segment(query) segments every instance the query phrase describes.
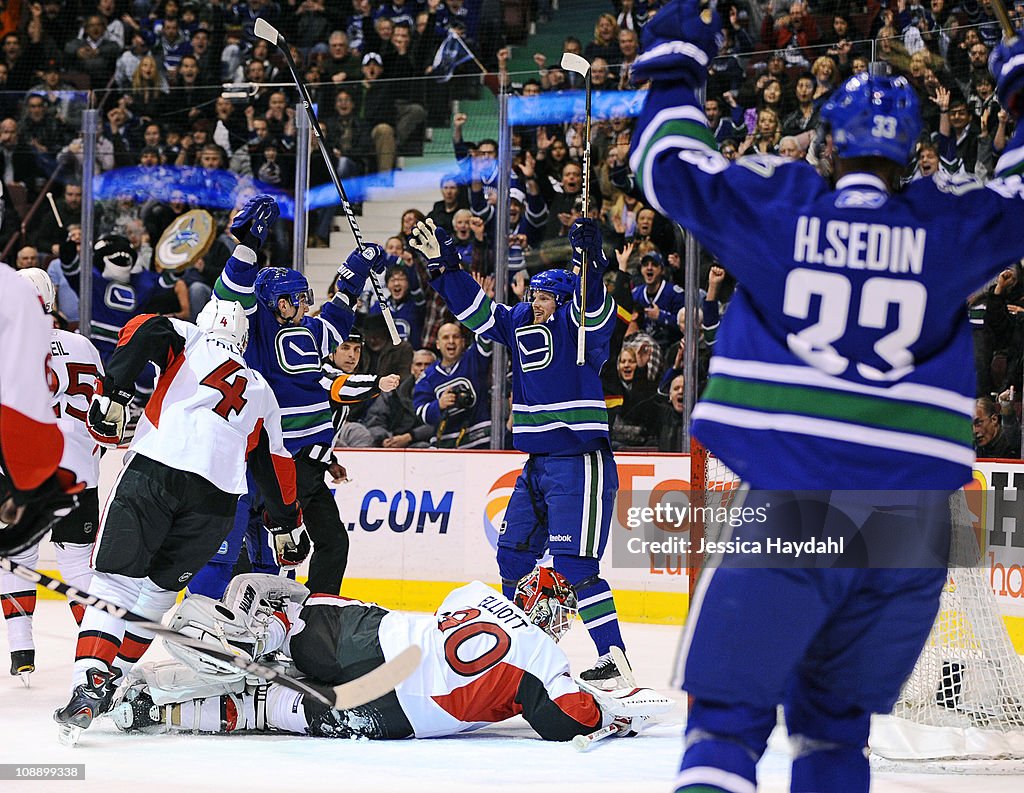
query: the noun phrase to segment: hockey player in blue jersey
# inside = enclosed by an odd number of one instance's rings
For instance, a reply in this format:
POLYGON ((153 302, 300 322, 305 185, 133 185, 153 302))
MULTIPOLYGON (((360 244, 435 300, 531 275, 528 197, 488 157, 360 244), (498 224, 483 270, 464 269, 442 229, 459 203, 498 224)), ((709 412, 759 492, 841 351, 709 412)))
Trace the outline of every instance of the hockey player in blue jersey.
MULTIPOLYGON (((720 331, 708 386, 693 414, 693 433, 752 488, 821 490, 825 499, 856 499, 855 490, 908 490, 890 515, 866 509, 861 518, 904 529, 919 544, 949 542, 949 510, 941 495, 971 480, 971 429, 974 382, 970 329, 962 308, 967 296, 1024 253, 1021 127, 1002 156, 993 182, 938 173, 898 189, 902 173, 922 128, 916 95, 903 78, 857 75, 838 88, 821 110, 834 140, 836 181, 831 186, 804 162, 754 155, 731 164, 717 150, 697 98, 723 27, 717 14, 696 0, 672 0, 643 29, 644 52, 632 65, 633 79, 652 82, 632 143, 631 166, 652 207, 686 227, 740 282, 720 331)), ((746 569, 730 565, 705 570, 698 584, 684 639, 683 686, 693 697, 677 791, 755 791, 757 765, 782 703, 794 748, 792 791, 868 791, 870 781, 866 750, 871 713, 891 710, 934 622, 946 568, 746 569)), ((996 52, 1001 104, 1019 115, 1024 84, 1024 42, 996 52)))
POLYGON ((573 585, 579 600, 579 612, 601 656, 595 666, 581 674, 582 679, 605 682, 620 677, 609 649, 614 646, 624 649, 610 586, 600 575, 599 563, 608 537, 618 479, 608 435, 608 420, 599 373, 608 355, 616 315, 615 304, 604 288, 602 275, 607 266, 596 221, 579 219, 569 232, 576 265, 586 250, 590 269, 586 299, 587 330, 585 366, 575 365, 581 301, 579 278, 567 270, 546 270, 531 279, 531 300, 511 307, 493 302, 470 275, 462 269, 450 235, 431 221, 417 224, 411 244, 426 257, 433 285, 459 320, 480 337, 501 343, 511 349, 514 447, 530 455, 507 506, 498 541, 497 559, 504 594, 513 595, 517 581, 529 572, 547 549, 554 556, 554 568, 573 585))
MULTIPOLYGON (((375 243, 353 252, 339 269, 336 295, 322 306, 319 317, 306 317, 314 297, 303 274, 284 268, 257 269, 257 255, 278 216, 278 206, 272 196, 259 195, 250 199, 231 223, 230 232, 240 241, 213 288, 216 297, 241 302, 250 320, 250 341, 245 353, 246 362, 267 379, 281 407, 284 444, 296 461, 297 489, 313 551, 310 560, 308 585, 311 591, 338 594, 347 564, 349 537, 339 517, 337 505, 325 482, 325 475, 335 464, 332 442, 334 431, 328 395, 321 384, 321 361, 347 337, 355 318, 352 310, 371 270, 382 272, 386 255, 375 243)), ((217 598, 224 592, 244 537, 257 572, 277 572, 280 565, 293 566, 301 562, 309 540, 289 534, 268 537, 259 527, 259 493, 252 487, 240 500, 234 530, 213 560, 190 582, 189 591, 217 598)))
POLYGON ((426 424, 437 426, 435 445, 443 449, 461 449, 488 448, 490 437, 490 401, 489 374, 492 346, 490 339, 481 337, 467 347, 461 328, 456 323, 447 323, 438 330, 437 345, 442 358, 430 366, 414 387, 413 404, 417 415, 426 424))

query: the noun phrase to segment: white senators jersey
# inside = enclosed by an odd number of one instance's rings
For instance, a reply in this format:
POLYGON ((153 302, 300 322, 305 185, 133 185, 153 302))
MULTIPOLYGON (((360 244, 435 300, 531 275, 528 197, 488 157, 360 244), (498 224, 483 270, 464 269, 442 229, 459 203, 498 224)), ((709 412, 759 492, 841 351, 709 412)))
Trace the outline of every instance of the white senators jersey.
POLYGON ((34 490, 56 472, 62 455, 64 443, 51 408, 53 393, 47 362, 53 321, 43 312, 37 292, 5 264, 0 264, 0 354, 0 451, 5 472, 17 490, 34 490))
MULTIPOLYGON (((580 690, 571 677, 568 659, 552 638, 528 621, 524 613, 487 584, 477 581, 451 591, 433 616, 427 617, 392 611, 382 618, 378 635, 384 657, 390 660, 412 643, 423 648, 423 659, 417 670, 396 688, 397 697, 418 739, 475 730, 520 714, 546 739, 568 739, 560 734, 567 726, 585 725, 586 729, 576 729, 572 734, 598 728, 606 721, 592 696, 580 690)), ((316 603, 315 595, 307 603, 316 603)))
MULTIPOLYGON (((291 464, 290 455, 283 446, 279 406, 264 377, 248 367, 237 348, 205 334, 192 324, 171 318, 172 329, 185 340, 181 351, 169 350, 154 391, 140 420, 129 450, 174 468, 198 474, 225 492, 241 494, 246 492, 246 456, 259 443, 261 431, 265 430, 275 469, 280 468, 279 459, 291 464)), ((117 348, 130 345, 133 336, 153 315, 143 315, 132 320, 121 333, 117 348)), ((113 355, 108 364, 108 378, 115 368, 113 355)))
POLYGON ((86 423, 90 402, 103 372, 100 356, 94 345, 85 336, 54 328, 50 342, 50 365, 57 382, 57 391, 53 399, 53 409, 64 438, 64 451, 60 466, 74 472, 78 480, 84 482, 87 488, 95 488, 98 484, 99 462, 99 446, 88 431, 86 423))

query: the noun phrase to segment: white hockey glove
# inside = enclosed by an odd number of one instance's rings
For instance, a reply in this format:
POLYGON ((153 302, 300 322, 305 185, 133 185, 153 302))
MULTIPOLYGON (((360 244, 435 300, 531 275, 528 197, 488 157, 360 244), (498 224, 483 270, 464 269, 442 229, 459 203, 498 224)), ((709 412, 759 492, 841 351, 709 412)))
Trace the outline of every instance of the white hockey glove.
POLYGON ((300 511, 298 525, 292 528, 281 526, 272 520, 268 512, 264 512, 263 520, 269 534, 270 547, 278 564, 283 568, 292 568, 301 564, 310 553, 311 545, 309 537, 304 525, 300 511))
POLYGON ((87 417, 87 427, 90 433, 97 442, 109 446, 115 446, 120 443, 124 436, 127 419, 127 414, 124 404, 107 396, 95 393, 91 401, 87 417))
POLYGON ((614 724, 619 728, 617 735, 623 737, 635 736, 652 717, 668 712, 675 705, 675 701, 649 688, 628 687, 610 691, 604 690, 580 680, 578 683, 583 690, 591 694, 604 713, 610 715, 614 724))

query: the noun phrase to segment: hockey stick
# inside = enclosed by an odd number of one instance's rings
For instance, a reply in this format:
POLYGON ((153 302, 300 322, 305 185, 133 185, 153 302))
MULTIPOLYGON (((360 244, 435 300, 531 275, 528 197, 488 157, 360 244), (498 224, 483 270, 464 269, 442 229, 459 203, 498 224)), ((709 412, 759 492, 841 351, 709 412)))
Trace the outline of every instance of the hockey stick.
POLYGON ((412 645, 393 659, 360 678, 334 687, 332 700, 314 688, 271 667, 214 648, 207 644, 183 635, 157 622, 153 622, 122 607, 78 589, 46 574, 12 561, 6 557, 0 557, 0 568, 28 581, 65 596, 69 600, 99 609, 113 616, 136 624, 167 640, 190 648, 227 663, 266 681, 279 684, 330 707, 341 710, 357 707, 390 692, 416 669, 421 657, 420 647, 412 645))
MULTIPOLYGON (((307 90, 298 73, 297 67, 287 42, 275 27, 262 18, 257 18, 254 25, 254 35, 278 47, 284 56, 312 129, 317 144, 340 199, 345 214, 359 250, 364 251, 365 245, 353 209, 331 159, 307 90)), ((402 342, 382 287, 375 274, 371 272, 369 278, 389 332, 393 346, 402 342)))
POLYGON ((586 752, 597 742, 617 734, 624 728, 614 722, 608 725, 588 734, 575 736, 571 742, 573 747, 580 752, 586 752))
MULTIPOLYGON (((562 68, 581 75, 585 80, 585 142, 582 175, 582 211, 584 217, 589 217, 589 191, 591 147, 591 76, 590 63, 583 57, 574 53, 564 52, 560 62, 562 68)), ((585 361, 586 313, 587 287, 587 254, 583 250, 580 276, 581 298, 581 313, 577 341, 577 355, 576 362, 578 366, 583 366, 585 361)))
POLYGON ((46 195, 54 217, 59 228, 63 230, 64 226, 53 197, 52 193, 48 191, 46 195))
POLYGON ((1011 46, 1016 43, 1018 36, 1007 11, 1005 3, 1001 0, 992 0, 993 9, 1003 31, 1003 40, 1006 45, 1011 46))

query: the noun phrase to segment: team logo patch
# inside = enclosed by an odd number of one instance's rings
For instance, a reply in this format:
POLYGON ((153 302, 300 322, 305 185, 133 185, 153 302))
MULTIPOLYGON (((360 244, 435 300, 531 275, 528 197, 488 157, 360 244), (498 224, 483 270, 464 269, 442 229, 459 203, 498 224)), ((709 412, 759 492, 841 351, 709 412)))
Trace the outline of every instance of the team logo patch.
POLYGON ((129 284, 122 284, 112 281, 107 284, 104 296, 104 302, 110 308, 117 311, 128 312, 134 312, 137 303, 135 289, 129 284))
POLYGON ((543 369, 549 365, 554 357, 552 348, 553 336, 546 325, 528 325, 516 329, 516 343, 521 365, 522 371, 527 372, 543 369))
POLYGON ((162 234, 154 252, 154 256, 158 269, 181 272, 207 253, 212 245, 216 235, 215 223, 211 214, 205 210, 197 209, 188 212, 175 219, 162 234))
POLYGON ((193 573, 191 572, 186 572, 179 576, 178 581, 182 583, 186 582, 188 580, 192 577, 193 573))

